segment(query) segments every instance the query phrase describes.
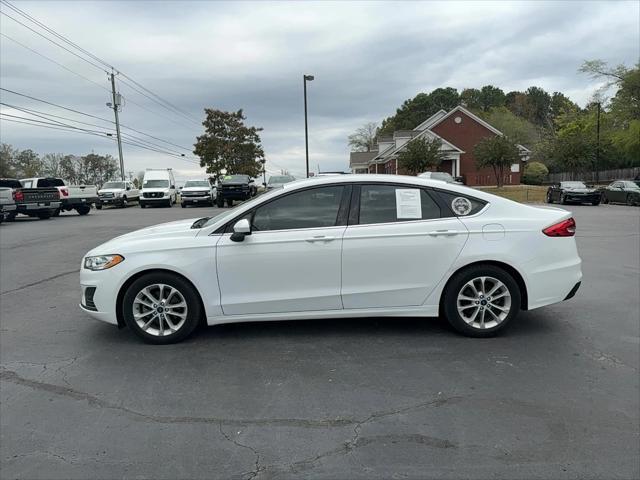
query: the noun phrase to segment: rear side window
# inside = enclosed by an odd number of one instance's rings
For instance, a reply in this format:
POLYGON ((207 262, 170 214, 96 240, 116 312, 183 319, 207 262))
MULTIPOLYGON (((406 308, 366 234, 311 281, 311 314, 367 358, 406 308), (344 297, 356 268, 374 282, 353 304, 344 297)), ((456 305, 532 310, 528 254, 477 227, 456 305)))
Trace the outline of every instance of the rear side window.
POLYGON ((468 196, 439 190, 435 192, 454 216, 460 216, 460 217, 472 215, 479 212, 487 203, 487 202, 468 196))
POLYGON ((294 193, 274 200, 256 209, 253 219, 253 228, 258 231, 282 230, 327 227, 336 225, 337 218, 344 188, 343 186, 330 186, 326 187, 315 188, 294 193))
POLYGON ((17 189, 21 188, 24 186, 18 180, 14 179, 0 179, 0 187, 10 188, 17 189))
POLYGON ((424 189, 409 186, 387 185, 361 185, 360 198, 359 224, 373 224, 412 221, 439 218, 441 214, 439 206, 424 189))

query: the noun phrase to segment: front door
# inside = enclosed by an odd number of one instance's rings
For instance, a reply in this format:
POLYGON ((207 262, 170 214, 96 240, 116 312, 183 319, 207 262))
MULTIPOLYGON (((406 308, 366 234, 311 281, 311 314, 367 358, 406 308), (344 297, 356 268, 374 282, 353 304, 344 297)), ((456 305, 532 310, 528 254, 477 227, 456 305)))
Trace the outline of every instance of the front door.
POLYGON ((342 309, 340 295, 342 237, 346 228, 339 219, 340 213, 348 202, 347 187, 341 185, 311 188, 279 197, 258 207, 248 215, 253 232, 241 242, 232 242, 230 233, 223 234, 217 245, 216 261, 222 308, 225 315, 238 315, 295 312, 342 309))
POLYGON ((426 190, 398 185, 373 184, 361 186, 359 197, 359 218, 355 225, 348 225, 343 238, 342 300, 345 309, 415 306, 421 305, 450 268, 462 249, 468 236, 468 230, 457 217, 442 218, 439 206, 426 190))

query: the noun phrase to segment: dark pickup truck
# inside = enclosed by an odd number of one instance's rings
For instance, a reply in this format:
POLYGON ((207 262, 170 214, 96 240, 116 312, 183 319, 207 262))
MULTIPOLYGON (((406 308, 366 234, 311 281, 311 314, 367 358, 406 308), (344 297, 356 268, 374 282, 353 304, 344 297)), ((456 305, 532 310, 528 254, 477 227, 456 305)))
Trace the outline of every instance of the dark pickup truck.
POLYGON ((249 175, 235 174, 237 175, 225 175, 219 182, 217 188, 217 195, 216 202, 218 207, 223 208, 225 201, 228 207, 233 206, 233 200, 243 201, 249 199, 257 194, 257 188, 249 175))
POLYGON ((21 214, 42 219, 48 219, 61 207, 59 190, 55 187, 39 188, 24 188, 18 179, 0 178, 0 187, 5 187, 13 189, 13 196, 16 206, 15 211, 10 212, 7 217, 7 221, 13 221, 17 214, 21 214))

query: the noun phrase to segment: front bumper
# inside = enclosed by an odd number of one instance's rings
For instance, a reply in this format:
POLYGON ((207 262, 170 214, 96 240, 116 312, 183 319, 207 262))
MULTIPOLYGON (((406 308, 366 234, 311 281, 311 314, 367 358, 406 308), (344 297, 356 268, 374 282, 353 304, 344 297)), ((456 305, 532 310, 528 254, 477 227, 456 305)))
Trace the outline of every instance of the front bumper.
POLYGON ((181 196, 181 202, 184 204, 205 203, 209 203, 213 201, 212 197, 207 195, 208 196, 181 196))
POLYGON ((601 193, 585 194, 579 194, 565 193, 565 199, 567 202, 586 203, 590 203, 599 202, 601 199, 601 193))
POLYGON ((116 310, 116 301, 119 288, 119 275, 115 275, 108 270, 104 271, 91 271, 81 266, 80 273, 81 299, 79 307, 90 316, 101 321, 115 325, 118 325, 116 310))

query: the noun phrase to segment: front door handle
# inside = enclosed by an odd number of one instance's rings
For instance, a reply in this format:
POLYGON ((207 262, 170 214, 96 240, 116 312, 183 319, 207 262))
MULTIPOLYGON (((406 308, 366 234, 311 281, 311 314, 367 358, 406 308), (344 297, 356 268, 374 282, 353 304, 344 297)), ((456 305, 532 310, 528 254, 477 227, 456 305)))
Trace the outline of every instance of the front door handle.
POLYGON ((306 241, 310 243, 319 242, 327 242, 332 241, 336 239, 336 237, 331 236, 317 235, 319 236, 314 236, 306 239, 306 241))
POLYGON ((455 230, 437 230, 435 231, 429 232, 428 235, 433 236, 441 236, 439 235, 446 236, 454 236, 458 234, 459 232, 455 230))

